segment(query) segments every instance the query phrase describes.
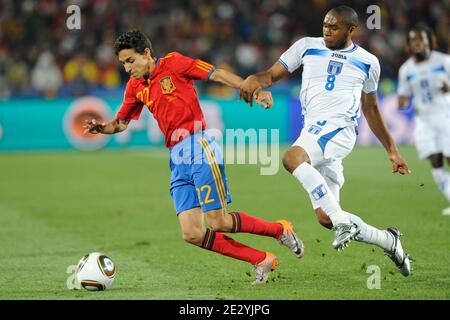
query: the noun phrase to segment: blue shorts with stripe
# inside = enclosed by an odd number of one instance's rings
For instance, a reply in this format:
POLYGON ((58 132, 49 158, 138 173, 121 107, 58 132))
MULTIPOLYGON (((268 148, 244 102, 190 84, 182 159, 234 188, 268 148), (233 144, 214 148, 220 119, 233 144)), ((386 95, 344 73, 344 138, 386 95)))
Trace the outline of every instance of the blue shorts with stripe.
POLYGON ((227 186, 223 155, 217 143, 203 132, 200 132, 186 137, 170 149, 170 159, 169 164, 171 171, 171 183, 170 192, 173 200, 177 215, 182 212, 195 207, 201 207, 203 212, 223 208, 231 201, 231 196, 227 186))

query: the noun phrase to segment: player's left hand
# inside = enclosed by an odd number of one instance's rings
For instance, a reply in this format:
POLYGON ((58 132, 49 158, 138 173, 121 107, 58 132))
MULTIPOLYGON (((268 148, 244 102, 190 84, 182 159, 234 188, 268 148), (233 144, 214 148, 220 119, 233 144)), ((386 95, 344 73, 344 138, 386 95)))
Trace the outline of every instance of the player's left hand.
POLYGON ((254 92, 253 97, 257 103, 261 106, 266 109, 270 108, 273 104, 273 98, 271 92, 267 91, 263 91, 259 88, 254 92))
POLYGON ((441 87, 441 91, 444 93, 448 93, 450 91, 450 87, 448 83, 447 85, 447 82, 443 82, 443 86, 441 87))
POLYGON ((411 173, 411 172, 406 162, 401 156, 398 152, 393 152, 389 154, 389 158, 392 163, 392 173, 397 173, 397 172, 403 175, 411 173))

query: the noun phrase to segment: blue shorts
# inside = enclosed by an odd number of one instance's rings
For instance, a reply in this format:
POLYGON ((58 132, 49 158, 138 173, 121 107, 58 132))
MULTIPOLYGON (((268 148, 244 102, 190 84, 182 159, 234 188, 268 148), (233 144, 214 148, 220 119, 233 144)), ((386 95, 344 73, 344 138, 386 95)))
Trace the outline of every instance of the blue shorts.
POLYGON ((170 159, 169 164, 171 171, 171 183, 170 192, 173 200, 177 215, 182 212, 200 206, 203 212, 217 209, 226 208, 226 205, 231 202, 231 196, 227 186, 223 155, 217 143, 203 132, 186 137, 170 149, 170 159))

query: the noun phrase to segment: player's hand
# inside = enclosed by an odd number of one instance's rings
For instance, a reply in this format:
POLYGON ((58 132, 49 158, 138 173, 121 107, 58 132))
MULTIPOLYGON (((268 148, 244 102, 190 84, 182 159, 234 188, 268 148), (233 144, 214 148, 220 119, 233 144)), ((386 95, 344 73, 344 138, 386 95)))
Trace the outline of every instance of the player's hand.
POLYGON ((253 97, 257 103, 261 106, 266 109, 270 108, 273 104, 273 98, 271 92, 267 91, 263 91, 259 88, 254 92, 253 97))
POLYGON ((259 83, 256 78, 257 77, 249 76, 241 83, 239 100, 241 100, 243 97, 245 102, 250 104, 251 107, 253 104, 253 95, 257 89, 261 89, 261 87, 259 83))
POLYGON ((82 127, 85 129, 83 133, 86 134, 86 133, 97 134, 102 133, 105 125, 104 123, 99 124, 95 119, 90 119, 92 120, 85 120, 86 125, 82 127))
POLYGON ((389 158, 392 163, 392 173, 397 173, 397 172, 403 175, 411 173, 411 172, 406 162, 401 156, 398 152, 393 152, 389 154, 389 158))
POLYGON ((447 81, 446 83, 444 80, 443 85, 441 88, 441 91, 444 93, 448 93, 450 91, 450 87, 448 83, 447 85, 447 81))

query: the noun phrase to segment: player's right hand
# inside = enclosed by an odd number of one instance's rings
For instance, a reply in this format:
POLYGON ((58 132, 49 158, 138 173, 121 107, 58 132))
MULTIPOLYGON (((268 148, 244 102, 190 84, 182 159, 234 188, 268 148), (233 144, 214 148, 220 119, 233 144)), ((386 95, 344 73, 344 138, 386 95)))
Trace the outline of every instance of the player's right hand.
POLYGON ((411 173, 407 163, 406 162, 401 156, 398 152, 394 152, 390 154, 389 153, 389 158, 392 163, 392 173, 399 173, 403 175, 411 173))
POLYGON ((253 96, 255 92, 257 89, 261 89, 261 87, 259 83, 255 77, 251 76, 249 76, 241 83, 239 100, 241 100, 243 97, 245 102, 250 104, 251 107, 253 104, 253 96))
POLYGON ((97 134, 102 133, 105 123, 100 124, 94 119, 90 119, 92 120, 85 120, 86 125, 82 127, 85 129, 83 133, 86 134, 86 133, 97 134))

